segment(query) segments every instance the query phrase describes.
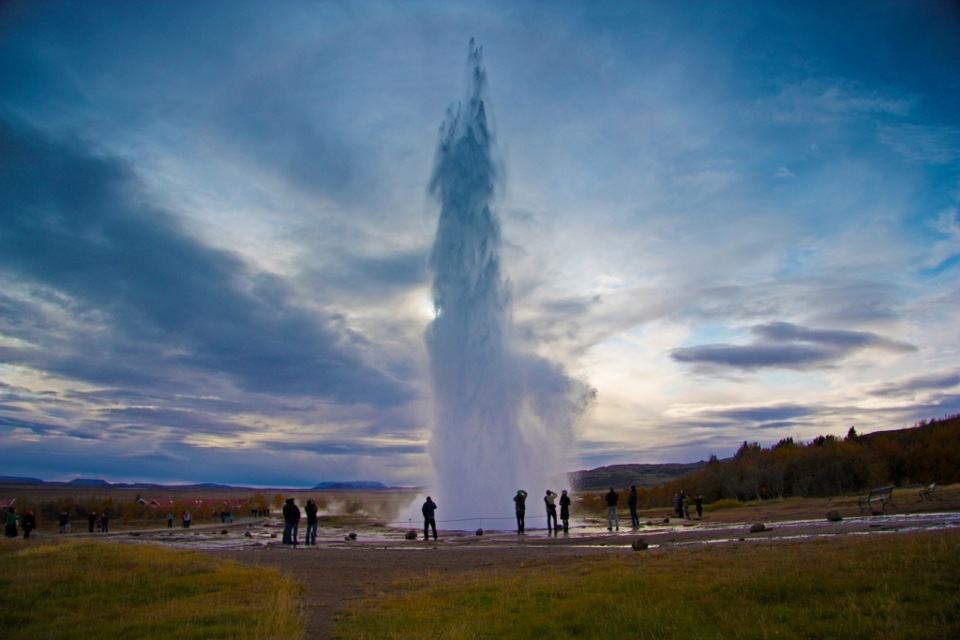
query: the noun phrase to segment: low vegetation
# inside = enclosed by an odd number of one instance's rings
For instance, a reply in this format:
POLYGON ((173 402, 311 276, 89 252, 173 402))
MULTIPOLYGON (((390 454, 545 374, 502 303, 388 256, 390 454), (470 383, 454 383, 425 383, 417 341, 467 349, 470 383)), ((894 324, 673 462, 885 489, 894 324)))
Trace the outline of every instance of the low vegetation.
POLYGON ((673 497, 682 490, 689 496, 702 495, 706 504, 726 499, 745 501, 806 497, 829 497, 867 491, 875 487, 890 485, 899 487, 960 482, 960 416, 951 416, 943 419, 923 421, 911 428, 860 435, 850 426, 846 437, 820 436, 805 444, 786 437, 767 449, 755 442, 744 442, 732 458, 723 460, 712 457, 703 467, 655 487, 639 489, 641 508, 672 506, 673 497))
POLYGON ((129 638, 147 639, 284 638, 294 639, 305 637, 298 610, 301 587, 281 577, 277 571, 220 560, 203 554, 154 546, 99 542, 36 543, 11 541, 0 547, 0 561, 5 569, 0 573, 0 628, 5 639, 73 638, 78 639, 129 638))
POLYGON ((334 628, 332 636, 344 640, 395 638, 468 639, 631 637, 636 638, 826 638, 899 639, 960 637, 960 531, 951 530, 907 535, 878 535, 775 544, 748 543, 682 548, 586 558, 558 565, 536 564, 459 577, 453 586, 447 576, 432 574, 354 607, 334 628))

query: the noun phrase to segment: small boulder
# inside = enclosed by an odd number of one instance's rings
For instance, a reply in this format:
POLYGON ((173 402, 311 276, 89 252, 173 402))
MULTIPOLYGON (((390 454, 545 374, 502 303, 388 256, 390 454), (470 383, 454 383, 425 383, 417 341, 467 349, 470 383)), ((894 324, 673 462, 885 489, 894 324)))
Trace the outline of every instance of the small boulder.
POLYGON ((224 529, 220 531, 221 535, 226 535, 228 534, 228 530, 224 529))
POLYGON ((354 532, 352 532, 345 536, 345 540, 349 540, 350 541, 358 539, 357 538, 357 534, 354 532))
POLYGON ((843 520, 843 518, 839 511, 835 510, 827 511, 826 519, 831 522, 839 522, 843 520))
POLYGON ((405 534, 405 538, 408 540, 416 540, 418 537, 418 533, 416 530, 412 529, 405 534))
POLYGON ((252 535, 250 531, 246 531, 244 534, 245 537, 248 538, 252 538, 252 535))
POLYGON ((754 523, 750 528, 750 533, 756 533, 765 531, 767 529, 763 523, 754 523))
POLYGON ((478 528, 475 533, 477 537, 478 536, 482 536, 484 534, 484 530, 482 528, 478 528))
POLYGON ((644 539, 638 538, 632 542, 631 547, 635 551, 640 551, 648 549, 649 545, 644 539))

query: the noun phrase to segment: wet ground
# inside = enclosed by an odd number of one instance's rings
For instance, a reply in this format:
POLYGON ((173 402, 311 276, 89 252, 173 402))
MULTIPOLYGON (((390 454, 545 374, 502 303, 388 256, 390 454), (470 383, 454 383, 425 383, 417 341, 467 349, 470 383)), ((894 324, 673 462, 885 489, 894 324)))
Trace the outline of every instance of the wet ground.
MULTIPOLYGON (((512 531, 488 530, 477 536, 476 532, 441 530, 438 540, 423 541, 419 530, 415 541, 406 539, 408 529, 391 528, 373 523, 359 523, 355 526, 319 526, 316 546, 281 544, 283 523, 275 519, 242 519, 232 524, 203 524, 190 528, 140 530, 115 535, 129 541, 159 543, 192 549, 234 551, 277 547, 304 552, 320 548, 331 549, 353 548, 401 550, 424 550, 439 546, 501 548, 513 546, 629 547, 635 539, 641 538, 653 548, 664 546, 759 540, 786 540, 843 535, 860 535, 960 527, 960 512, 935 512, 931 513, 894 513, 848 517, 838 522, 830 522, 826 518, 787 520, 765 523, 761 519, 735 522, 717 522, 677 519, 667 522, 646 520, 637 528, 624 527, 609 533, 601 520, 590 520, 575 524, 567 534, 549 535, 546 530, 531 530, 521 537, 512 531), (763 531, 750 531, 755 524, 763 524, 763 531)), ((302 543, 305 526, 300 526, 299 536, 302 543)))

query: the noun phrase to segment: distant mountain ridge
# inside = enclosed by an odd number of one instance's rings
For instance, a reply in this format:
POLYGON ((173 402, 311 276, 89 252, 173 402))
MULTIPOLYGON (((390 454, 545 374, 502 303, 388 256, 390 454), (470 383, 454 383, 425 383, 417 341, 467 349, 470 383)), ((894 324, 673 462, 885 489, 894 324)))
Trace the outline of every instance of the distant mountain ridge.
POLYGON ((388 487, 381 482, 371 481, 349 481, 345 482, 331 481, 325 481, 317 484, 313 489, 384 489, 388 487))

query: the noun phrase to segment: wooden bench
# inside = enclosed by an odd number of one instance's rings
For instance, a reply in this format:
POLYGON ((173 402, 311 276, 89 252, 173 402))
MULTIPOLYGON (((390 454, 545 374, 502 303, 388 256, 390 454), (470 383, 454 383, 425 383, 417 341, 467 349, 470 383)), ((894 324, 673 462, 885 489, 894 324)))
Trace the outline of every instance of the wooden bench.
POLYGON ((893 486, 887 486, 878 488, 872 489, 867 496, 858 498, 857 502, 862 515, 864 507, 869 507, 873 513, 873 502, 879 502, 881 505, 881 513, 887 503, 896 506, 892 499, 893 486))
POLYGON ((937 499, 936 493, 937 485, 936 483, 932 483, 927 487, 921 489, 919 493, 921 501, 926 500, 933 500, 937 499))

